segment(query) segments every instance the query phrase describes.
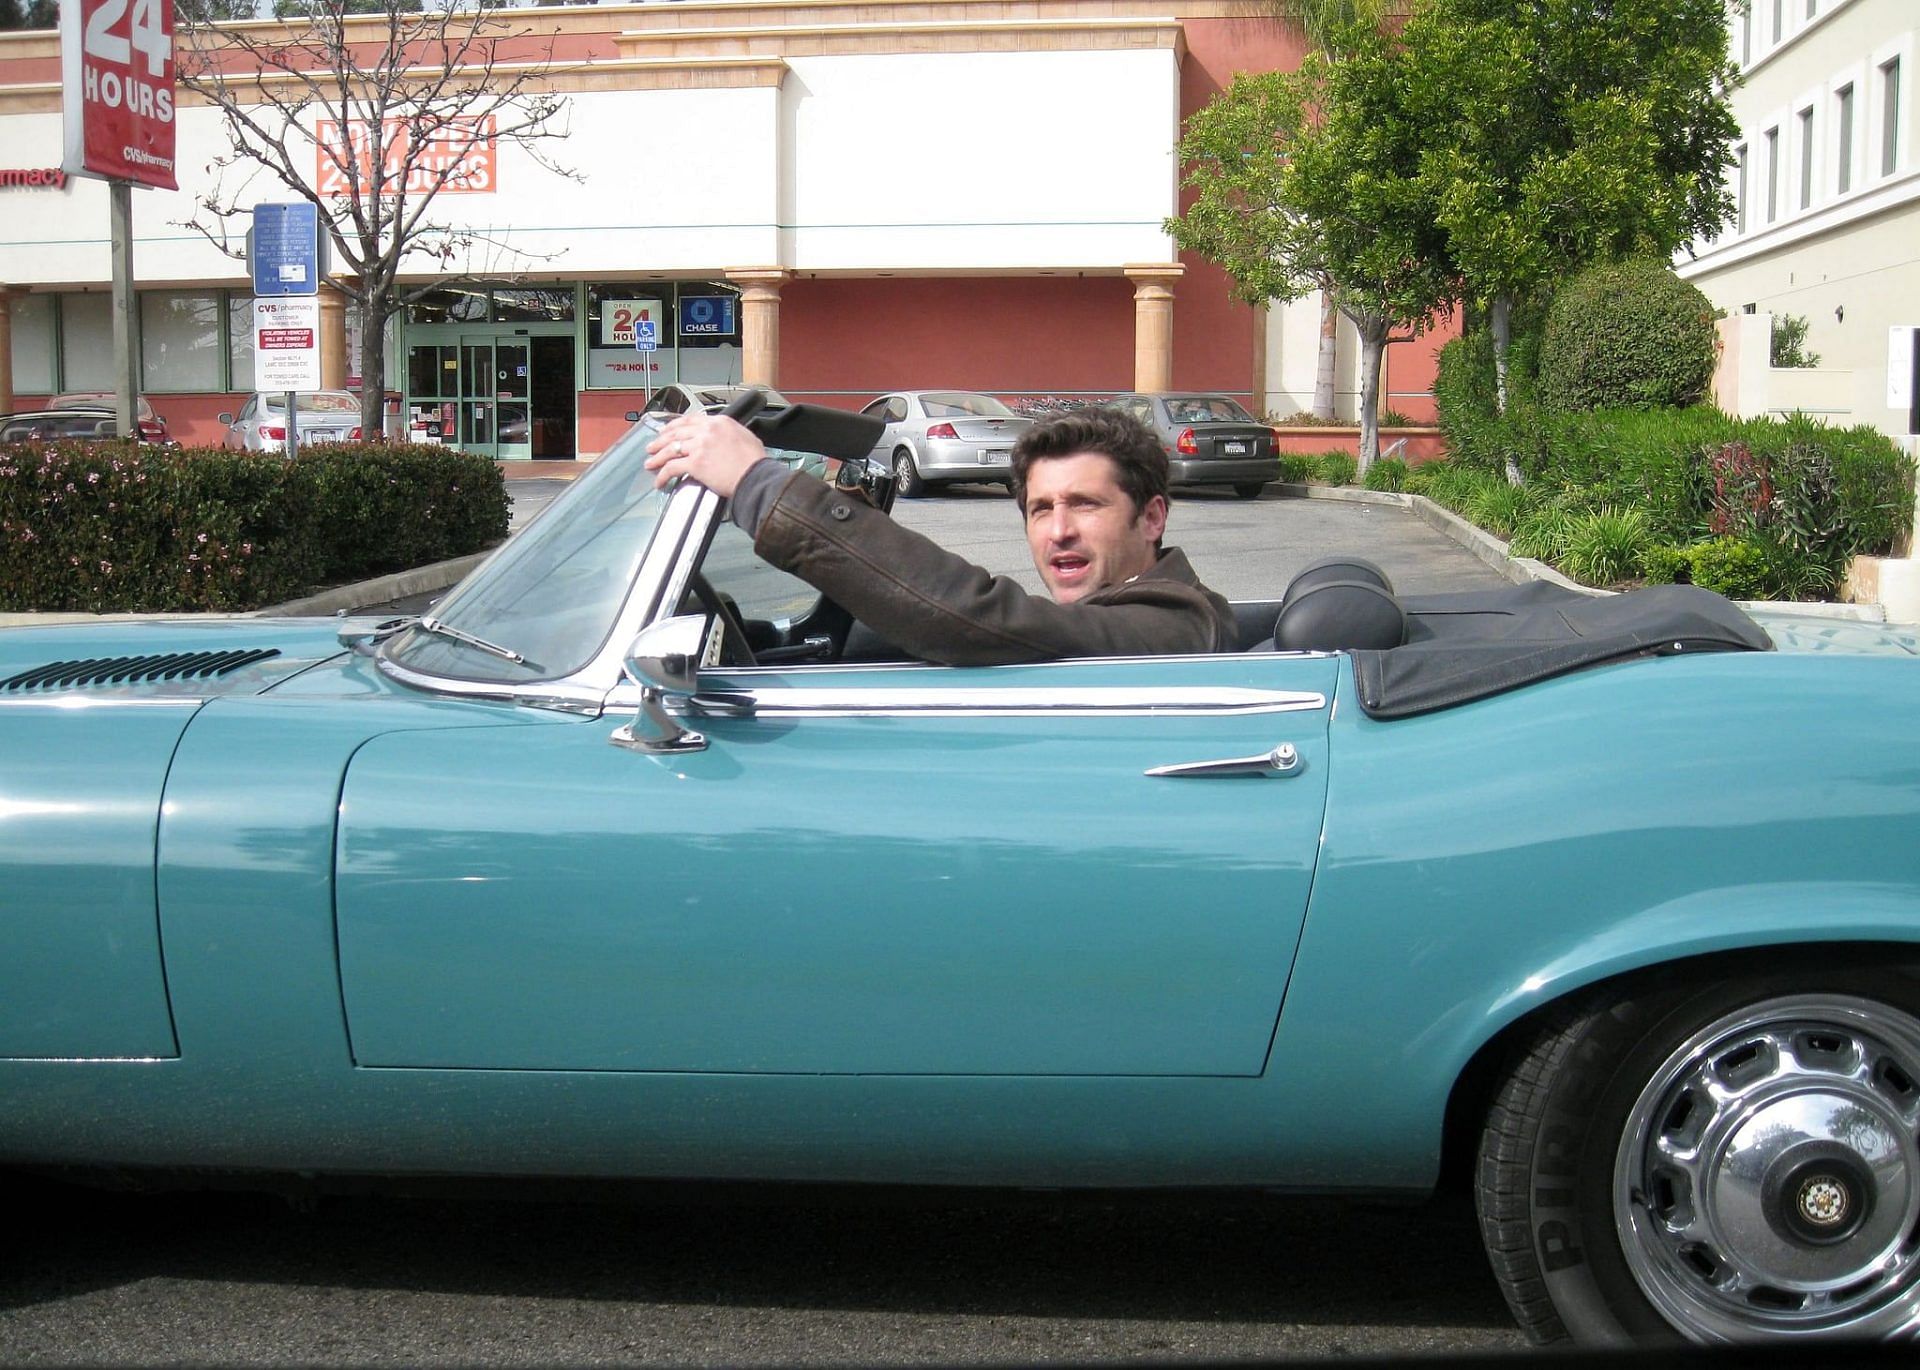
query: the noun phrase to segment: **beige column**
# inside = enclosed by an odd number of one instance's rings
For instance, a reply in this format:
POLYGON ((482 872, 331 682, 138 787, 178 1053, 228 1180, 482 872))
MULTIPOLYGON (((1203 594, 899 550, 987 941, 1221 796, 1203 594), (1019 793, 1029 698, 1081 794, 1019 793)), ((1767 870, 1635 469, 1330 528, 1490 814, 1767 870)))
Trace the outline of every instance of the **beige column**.
POLYGON ((727 271, 726 278, 741 288, 742 382, 778 388, 779 356, 779 314, 781 289, 793 273, 783 268, 770 267, 727 271))
POLYGON ((329 283, 323 283, 319 293, 320 317, 320 349, 322 389, 340 389, 346 385, 348 349, 346 334, 346 311, 347 297, 343 291, 329 283))
POLYGON ((10 288, 0 284, 0 413, 10 413, 16 408, 12 377, 13 359, 11 319, 11 305, 14 293, 10 288))
POLYGON ((1164 391, 1171 386, 1173 287, 1185 270, 1179 263, 1125 265, 1123 272, 1135 285, 1135 364, 1134 389, 1145 392, 1164 391))

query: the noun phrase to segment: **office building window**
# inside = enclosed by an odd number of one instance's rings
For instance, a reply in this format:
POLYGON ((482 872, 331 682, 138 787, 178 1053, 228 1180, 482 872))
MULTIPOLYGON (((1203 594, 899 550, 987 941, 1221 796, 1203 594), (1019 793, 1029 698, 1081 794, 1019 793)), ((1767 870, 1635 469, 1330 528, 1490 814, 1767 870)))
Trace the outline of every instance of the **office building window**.
POLYGON ((1814 113, 1811 107, 1800 111, 1797 117, 1798 135, 1800 143, 1798 209, 1805 210, 1811 207, 1814 176, 1814 113))
POLYGON ((11 302, 12 358, 12 387, 15 395, 51 395, 55 390, 55 296, 22 294, 14 296, 11 302))
POLYGON ((110 294, 101 293, 65 294, 60 297, 61 336, 61 389, 69 391, 111 391, 116 388, 114 375, 115 357, 110 294))
POLYGON ((221 297, 218 292, 156 292, 141 293, 141 389, 148 392, 214 391, 221 387, 223 353, 221 297))
POLYGON ((1779 129, 1768 129, 1763 137, 1766 160, 1766 182, 1764 212, 1765 221, 1772 224, 1778 216, 1780 207, 1779 192, 1779 172, 1780 166, 1779 129))
POLYGON ((1735 151, 1735 228, 1737 234, 1745 234, 1748 226, 1748 206, 1749 150, 1747 144, 1740 144, 1735 151))
POLYGON ((229 377, 228 388, 237 391, 250 391, 254 389, 253 300, 249 294, 232 294, 227 299, 227 361, 229 377))
POLYGON ((1847 194, 1851 188, 1851 166, 1853 157, 1854 123, 1854 88, 1850 82, 1835 93, 1835 114, 1837 139, 1836 154, 1836 194, 1847 194))
POLYGON ((1771 39, 1774 44, 1780 43, 1784 37, 1784 0, 1772 0, 1772 20, 1771 39))
POLYGON ((1901 77, 1900 58, 1895 58, 1880 67, 1882 82, 1882 103, 1883 111, 1881 175, 1890 175, 1897 169, 1899 148, 1901 77))
POLYGON ((1817 0, 1806 0, 1804 15, 1806 19, 1811 20, 1816 16, 1817 4, 1817 0))

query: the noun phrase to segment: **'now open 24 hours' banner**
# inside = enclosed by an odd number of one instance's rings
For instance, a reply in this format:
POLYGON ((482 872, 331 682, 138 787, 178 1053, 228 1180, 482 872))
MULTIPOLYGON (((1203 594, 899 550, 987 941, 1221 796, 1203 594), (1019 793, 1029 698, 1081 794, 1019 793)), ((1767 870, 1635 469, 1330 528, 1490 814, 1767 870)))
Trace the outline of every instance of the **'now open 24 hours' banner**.
POLYGON ((64 167, 70 173, 175 190, 175 127, 174 0, 64 0, 60 7, 65 136, 64 167))

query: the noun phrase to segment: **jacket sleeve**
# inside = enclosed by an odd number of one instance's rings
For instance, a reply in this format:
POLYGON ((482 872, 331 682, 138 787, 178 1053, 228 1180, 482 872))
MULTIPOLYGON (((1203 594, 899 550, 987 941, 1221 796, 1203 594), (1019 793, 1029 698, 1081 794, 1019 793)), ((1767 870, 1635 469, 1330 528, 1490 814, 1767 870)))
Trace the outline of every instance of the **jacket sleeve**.
POLYGON ((1127 584, 1112 602, 1061 605, 970 563, 847 494, 800 472, 790 476, 759 527, 755 547, 763 559, 810 582, 887 640, 918 658, 953 665, 994 665, 1096 655, 1141 655, 1219 650, 1215 614, 1203 590, 1173 580, 1145 578, 1127 584))

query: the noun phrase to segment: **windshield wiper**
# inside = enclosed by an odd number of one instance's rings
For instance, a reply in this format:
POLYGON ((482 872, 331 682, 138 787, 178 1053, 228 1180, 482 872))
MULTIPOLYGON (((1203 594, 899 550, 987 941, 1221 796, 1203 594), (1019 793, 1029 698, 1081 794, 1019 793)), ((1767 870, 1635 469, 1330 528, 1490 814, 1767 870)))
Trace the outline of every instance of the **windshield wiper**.
POLYGON ((483 651, 519 665, 528 665, 526 658, 519 653, 444 623, 431 616, 423 615, 418 620, 416 626, 428 632, 439 635, 483 651))

